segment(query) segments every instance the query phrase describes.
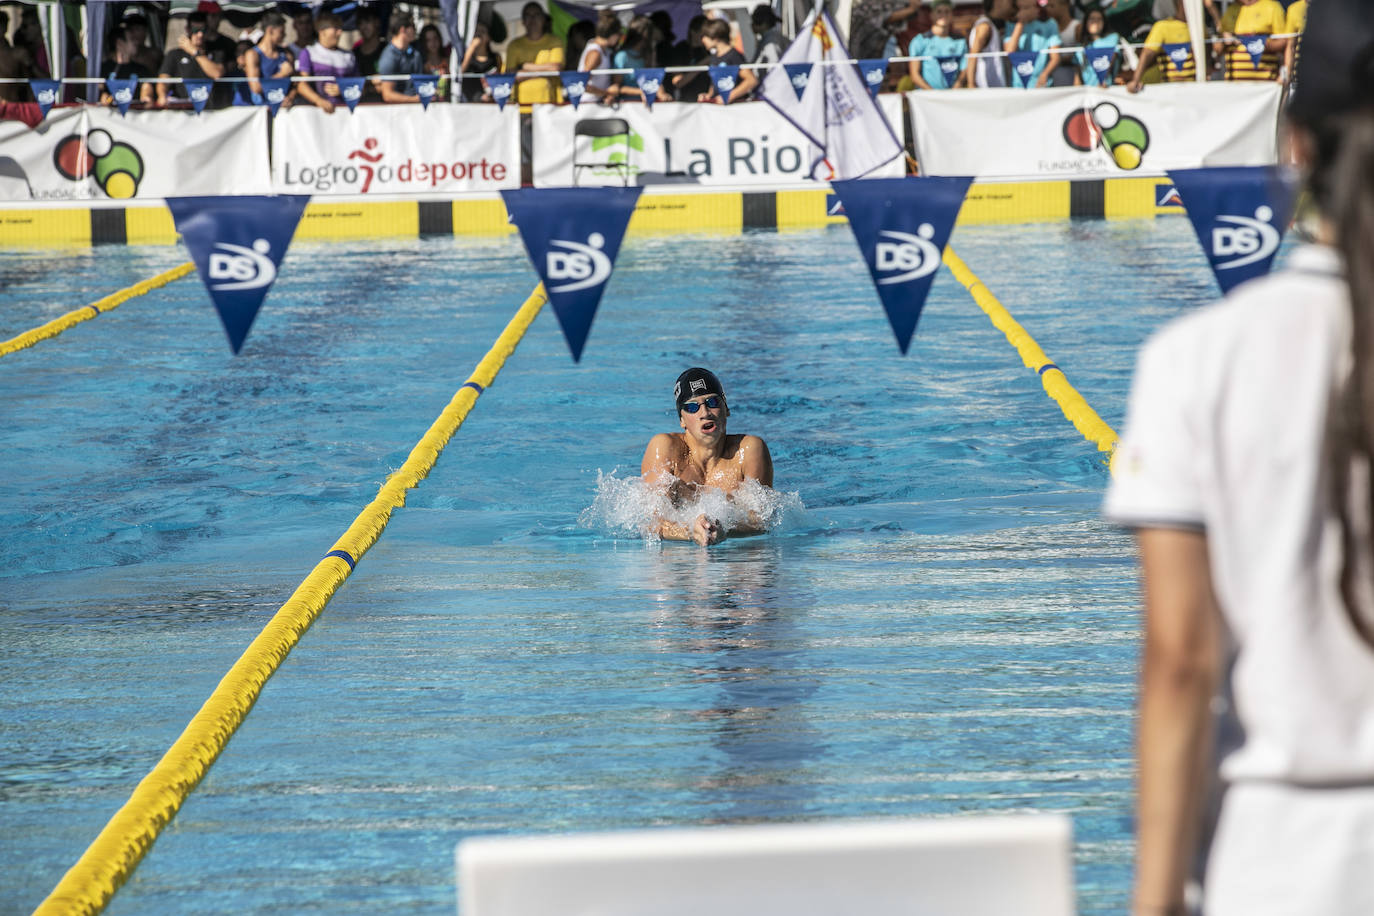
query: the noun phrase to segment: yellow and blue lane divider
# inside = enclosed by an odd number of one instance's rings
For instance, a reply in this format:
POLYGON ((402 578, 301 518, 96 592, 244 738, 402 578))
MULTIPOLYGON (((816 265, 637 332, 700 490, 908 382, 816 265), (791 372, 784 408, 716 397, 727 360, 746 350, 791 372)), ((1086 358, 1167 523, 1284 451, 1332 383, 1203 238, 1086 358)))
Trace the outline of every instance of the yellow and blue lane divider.
POLYGON ((32 346, 42 340, 53 337, 78 324, 92 319, 117 307, 128 300, 145 294, 187 275, 194 270, 193 262, 188 262, 133 285, 66 314, 43 325, 0 343, 0 356, 4 356, 32 346))
POLYGON ((1069 382, 1064 372, 1045 353, 1033 338, 951 248, 946 246, 943 258, 945 264, 997 327, 1015 348, 1026 366, 1037 373, 1046 392, 1060 407, 1065 416, 1086 439, 1096 445, 1099 451, 1107 453, 1109 464, 1119 436, 1092 408, 1083 397, 1069 382))
POLYGON ((535 289, 403 463, 242 654, 172 746, 35 911, 35 916, 99 913, 129 876, 208 770, 255 703, 264 686, 383 531, 393 511, 405 504, 405 494, 428 475, 448 441, 457 431, 484 390, 489 387, 547 300, 542 284, 535 289))

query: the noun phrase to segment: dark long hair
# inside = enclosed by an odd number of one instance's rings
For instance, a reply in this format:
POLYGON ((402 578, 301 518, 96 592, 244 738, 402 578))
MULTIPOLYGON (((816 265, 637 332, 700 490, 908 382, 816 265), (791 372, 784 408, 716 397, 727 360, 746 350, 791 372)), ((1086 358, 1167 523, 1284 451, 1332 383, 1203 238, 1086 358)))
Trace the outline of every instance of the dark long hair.
POLYGON ((622 47, 637 54, 644 61, 645 66, 652 67, 657 65, 656 40, 657 31, 648 16, 638 15, 632 18, 625 31, 625 36, 622 47))

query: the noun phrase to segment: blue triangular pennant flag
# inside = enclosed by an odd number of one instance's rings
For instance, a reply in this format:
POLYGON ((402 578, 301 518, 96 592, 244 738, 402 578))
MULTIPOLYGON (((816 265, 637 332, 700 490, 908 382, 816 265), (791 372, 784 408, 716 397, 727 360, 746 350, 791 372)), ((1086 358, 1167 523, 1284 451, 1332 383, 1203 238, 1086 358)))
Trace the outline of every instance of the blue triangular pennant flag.
POLYGON ((1243 282, 1267 274, 1292 216, 1294 197, 1293 188, 1276 166, 1260 166, 1169 170, 1170 175, 1224 294, 1243 282))
POLYGON ((266 104, 269 108, 271 115, 275 116, 291 88, 291 81, 287 78, 260 79, 262 90, 262 104, 266 104))
POLYGON ((183 85, 187 92, 196 114, 202 113, 210 100, 213 82, 207 79, 184 79, 183 85))
POLYGON ((561 71, 560 76, 565 96, 576 111, 586 91, 586 87, 590 76, 589 72, 573 71, 561 71))
POLYGON ((864 59, 858 61, 858 67, 872 98, 876 98, 886 74, 888 63, 887 59, 864 59))
POLYGON ((1191 45, 1187 43, 1163 43, 1162 48, 1168 61, 1173 64, 1176 70, 1183 71, 1191 57, 1191 45))
POLYGON ((798 100, 800 100, 805 92, 809 82, 814 63, 809 61, 790 62, 782 64, 798 100))
POLYGON ((714 64, 709 67, 709 74, 716 91, 720 95, 722 103, 729 104, 730 95, 737 85, 739 70, 739 66, 726 64, 714 64))
POLYGON ((1086 60, 1087 67, 1096 75, 1099 85, 1106 85, 1110 77, 1116 52, 1114 48, 1086 48, 1081 52, 1086 60))
POLYGON ((634 72, 635 81, 643 97, 645 104, 651 108, 661 88, 665 73, 664 68, 636 68, 634 72))
POLYGON ((437 98, 439 75, 435 74, 419 74, 412 76, 411 81, 415 91, 418 96, 423 109, 427 109, 429 103, 437 98))
POLYGON ((123 79, 117 79, 112 76, 106 79, 106 87, 121 115, 125 116, 134 100, 138 79, 134 77, 123 79))
POLYGON ((957 80, 960 72, 960 57, 938 57, 937 61, 941 76, 944 81, 944 89, 952 88, 957 80))
POLYGON ((60 100, 61 84, 58 80, 44 79, 31 79, 29 84, 34 97, 40 108, 41 115, 44 119, 48 113, 60 100))
POLYGON ((1007 54, 1011 67, 1011 71, 1016 85, 1020 88, 1031 88, 1038 52, 1032 51, 1015 51, 1007 54))
POLYGON ((279 266, 310 196, 281 195, 275 196, 209 197, 168 198, 166 202, 226 330, 234 354, 239 352, 261 305, 276 278, 279 266))
POLYGON ((832 180, 830 185, 842 201, 843 208, 866 261, 902 354, 906 354, 943 253, 972 177, 911 177, 907 178, 832 180))
POLYGON ((1268 36, 1261 34, 1249 34, 1236 36, 1249 56, 1254 67, 1258 67, 1266 48, 1268 36))
POLYGON ((642 188, 612 188, 525 189, 501 191, 512 221, 517 227, 557 317, 575 361, 579 360, 626 229, 642 188))
POLYGON ((494 100, 500 110, 504 110, 504 105, 510 100, 513 94, 515 79, 514 75, 497 75, 489 74, 483 77, 494 100))
POLYGON ((363 97, 365 79, 361 77, 341 77, 336 80, 340 91, 340 96, 349 109, 351 114, 363 97))

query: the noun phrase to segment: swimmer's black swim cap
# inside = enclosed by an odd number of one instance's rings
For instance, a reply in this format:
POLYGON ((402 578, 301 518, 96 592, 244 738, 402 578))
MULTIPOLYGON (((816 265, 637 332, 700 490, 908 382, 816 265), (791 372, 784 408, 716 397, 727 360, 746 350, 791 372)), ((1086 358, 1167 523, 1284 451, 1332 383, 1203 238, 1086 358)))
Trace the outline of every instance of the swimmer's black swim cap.
POLYGON ((677 410, 681 411, 683 403, 695 397, 711 394, 717 394, 723 397, 725 393, 719 381, 713 373, 703 368, 692 368, 683 372, 677 379, 674 390, 674 394, 677 410))
POLYGON ((1321 0, 1310 4, 1305 27, 1298 47, 1297 82, 1287 113, 1294 121, 1314 126, 1326 118, 1369 107, 1374 103, 1374 7, 1366 0, 1321 0))

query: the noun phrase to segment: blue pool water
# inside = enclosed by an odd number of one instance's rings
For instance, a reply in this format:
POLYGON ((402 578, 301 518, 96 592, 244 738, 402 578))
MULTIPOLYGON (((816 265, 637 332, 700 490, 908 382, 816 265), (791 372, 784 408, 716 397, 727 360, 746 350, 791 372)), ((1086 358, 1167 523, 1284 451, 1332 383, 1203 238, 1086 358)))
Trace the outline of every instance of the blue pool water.
MULTIPOLYGON (((830 231, 628 239, 580 366, 573 365, 547 308, 426 480, 273 679, 244 724, 107 913, 453 913, 453 846, 468 834, 1042 810, 1072 814, 1081 913, 1122 911, 1130 879, 1132 713, 1138 626, 1130 541, 1096 517, 1106 468, 960 286, 942 270, 908 358, 900 357, 849 232, 830 231), (649 435, 674 428, 670 384, 687 365, 714 367, 730 393, 732 431, 761 434, 773 449, 778 485, 806 505, 773 534, 711 548, 647 543, 580 516, 593 504, 599 475, 633 476, 649 435)), ((515 240, 295 245, 241 356, 233 357, 197 279, 182 280, 0 363, 6 473, 0 483, 0 858, 0 914, 30 912, 184 727, 230 665, 426 430, 536 282, 515 240)), ((1135 348, 1158 323, 1213 296, 1213 283, 1185 220, 957 229, 951 242, 1109 423, 1119 429, 1135 348)), ((67 253, 0 251, 0 340, 185 260, 176 248, 129 248, 67 253)))

